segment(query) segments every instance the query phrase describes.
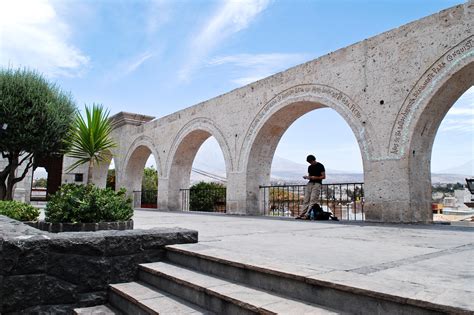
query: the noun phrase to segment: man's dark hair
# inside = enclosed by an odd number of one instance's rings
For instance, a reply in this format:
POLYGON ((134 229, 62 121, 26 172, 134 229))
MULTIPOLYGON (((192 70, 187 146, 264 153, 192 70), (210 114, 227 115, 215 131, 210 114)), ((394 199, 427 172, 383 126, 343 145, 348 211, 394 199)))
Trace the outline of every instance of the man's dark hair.
POLYGON ((315 156, 313 155, 308 155, 306 159, 307 162, 311 162, 316 160, 315 156))

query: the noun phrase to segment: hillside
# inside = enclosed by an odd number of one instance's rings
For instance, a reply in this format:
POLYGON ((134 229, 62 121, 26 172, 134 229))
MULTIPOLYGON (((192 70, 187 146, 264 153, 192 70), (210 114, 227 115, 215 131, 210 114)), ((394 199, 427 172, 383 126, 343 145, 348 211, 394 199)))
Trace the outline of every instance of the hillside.
MULTIPOLYGON (((307 172, 307 165, 298 163, 281 157, 275 156, 273 161, 271 177, 273 183, 281 183, 294 184, 307 182, 302 177, 307 172)), ((465 183, 465 178, 474 176, 469 174, 457 173, 463 171, 472 167, 472 161, 451 169, 452 172, 432 173, 432 184, 457 183, 465 183)), ((337 170, 326 168, 326 178, 325 183, 346 183, 363 182, 364 178, 362 173, 337 170)), ((226 176, 224 163, 211 162, 213 159, 205 158, 195 160, 194 168, 202 170, 222 177, 226 176)), ((191 178, 192 183, 203 181, 215 181, 207 177, 193 172, 191 178)), ((213 161, 218 161, 218 158, 213 161)))

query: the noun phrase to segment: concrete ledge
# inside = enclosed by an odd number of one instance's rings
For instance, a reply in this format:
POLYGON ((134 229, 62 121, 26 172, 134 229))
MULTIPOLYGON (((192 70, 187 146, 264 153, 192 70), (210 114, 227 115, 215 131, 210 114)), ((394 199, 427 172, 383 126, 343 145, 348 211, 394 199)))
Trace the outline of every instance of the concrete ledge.
POLYGON ((22 222, 25 224, 40 230, 45 231, 52 233, 67 232, 99 231, 102 230, 128 230, 133 229, 133 220, 129 220, 127 221, 104 222, 94 223, 54 223, 42 221, 34 221, 22 222))
POLYGON ((137 275, 138 264, 161 261, 164 256, 164 246, 173 244, 196 243, 198 239, 197 231, 175 228, 164 228, 145 230, 106 231, 90 232, 67 232, 55 234, 38 230, 4 216, 0 216, 0 229, 1 233, 0 244, 0 314, 19 313, 70 313, 73 308, 102 304, 106 302, 108 284, 133 281, 137 275))

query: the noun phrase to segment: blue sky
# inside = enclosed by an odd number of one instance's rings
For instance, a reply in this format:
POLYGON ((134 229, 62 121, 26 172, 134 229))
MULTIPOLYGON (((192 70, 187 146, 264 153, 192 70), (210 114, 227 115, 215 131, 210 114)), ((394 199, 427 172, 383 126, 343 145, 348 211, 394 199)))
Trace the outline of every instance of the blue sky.
MULTIPOLYGON (((136 112, 159 117, 172 113, 306 61, 463 2, 447 0, 338 0, 259 0, 247 1, 169 0, 61 0, 0 0, 0 66, 24 66, 36 69, 71 93, 80 107, 95 102, 104 104, 113 114, 121 111, 136 112)), ((309 113, 297 120, 286 132, 277 150, 277 155, 303 164, 307 153, 313 153, 331 169, 362 171, 360 153, 354 137, 347 124, 333 110, 325 109, 309 113), (317 137, 308 141, 307 130, 313 130, 317 137)), ((435 142, 432 163, 432 171, 441 171, 473 160, 474 91, 472 87, 453 108, 443 122, 435 142)), ((199 155, 216 150, 216 145, 211 140, 204 145, 199 155)))

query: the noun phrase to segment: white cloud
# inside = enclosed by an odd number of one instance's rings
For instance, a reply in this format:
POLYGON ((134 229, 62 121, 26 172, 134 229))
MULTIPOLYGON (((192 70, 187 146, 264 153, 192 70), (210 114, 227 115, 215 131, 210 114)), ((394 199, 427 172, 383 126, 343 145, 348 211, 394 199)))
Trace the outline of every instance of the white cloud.
POLYGON ((444 132, 448 132, 473 133, 474 129, 474 87, 472 87, 466 91, 453 106, 448 112, 446 116, 443 120, 440 127, 440 131, 444 132))
POLYGON ((154 54, 150 52, 145 52, 135 56, 131 59, 123 64, 123 75, 126 75, 136 70, 137 69, 150 58, 154 56, 154 54))
POLYGON ((179 72, 179 79, 185 81, 189 80, 196 68, 200 66, 210 53, 222 42, 230 36, 248 27, 251 22, 269 5, 270 0, 228 0, 221 5, 215 14, 210 18, 208 23, 204 26, 191 42, 189 52, 191 53, 183 66, 179 72))
POLYGON ((217 57, 211 60, 208 64, 208 66, 219 66, 230 65, 238 68, 234 71, 237 77, 231 80, 238 85, 244 85, 264 78, 295 65, 302 63, 310 58, 307 54, 294 54, 272 53, 270 54, 241 54, 217 57))
POLYGON ((213 65, 234 64, 238 66, 245 67, 263 67, 273 67, 277 66, 282 63, 291 63, 296 60, 300 60, 307 57, 303 54, 293 54, 273 53, 268 54, 241 54, 233 55, 229 56, 217 57, 213 59, 209 62, 209 65, 213 65))
POLYGON ((458 115, 465 116, 474 116, 474 105, 470 107, 472 108, 453 108, 448 112, 448 116, 460 116, 458 115))
POLYGON ((171 12, 172 14, 171 6, 171 2, 166 0, 152 0, 148 8, 148 14, 146 22, 148 34, 153 34, 162 26, 171 20, 171 12))
POLYGON ((151 58, 157 54, 149 51, 144 52, 140 53, 120 61, 107 72, 104 77, 104 82, 114 82, 123 78, 137 70, 151 58))
POLYGON ((247 76, 236 78, 231 81, 239 86, 244 86, 251 83, 255 82, 264 78, 268 76, 269 75, 261 74, 263 75, 251 76, 247 76))
POLYGON ((449 132, 454 131, 464 133, 473 133, 474 127, 474 118, 470 117, 464 117, 466 118, 454 119, 447 119, 443 120, 441 127, 441 131, 445 132, 449 132))
POLYGON ((70 29, 66 22, 58 16, 51 1, 45 0, 28 1, 24 0, 2 0, 0 4, 0 65, 7 67, 28 67, 37 70, 50 77, 65 76, 77 76, 89 62, 89 58, 85 55, 69 41, 70 29))

